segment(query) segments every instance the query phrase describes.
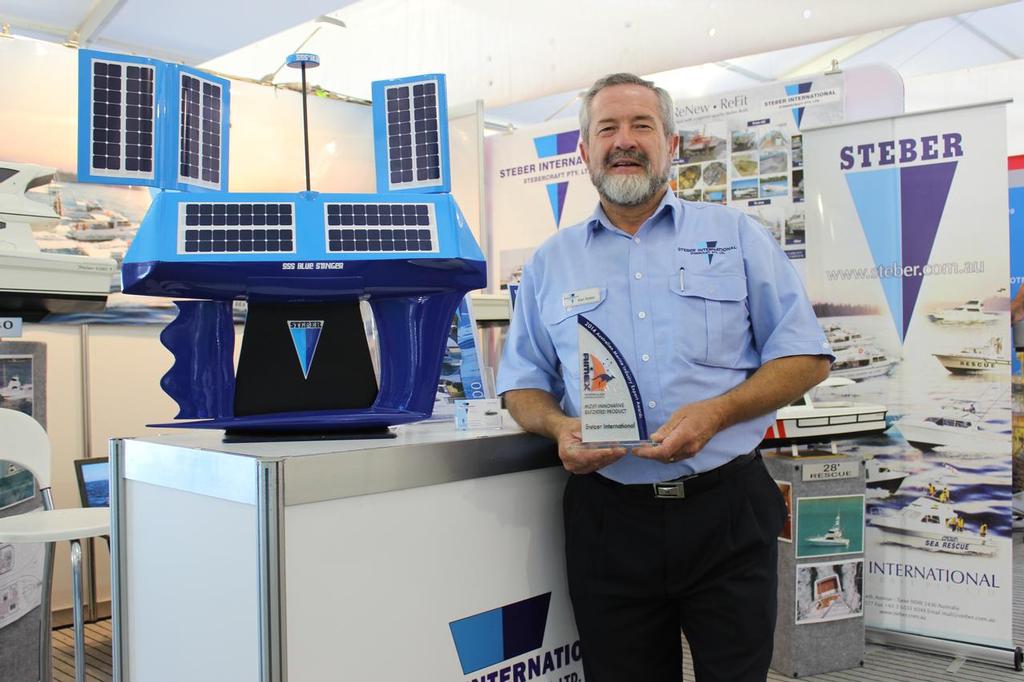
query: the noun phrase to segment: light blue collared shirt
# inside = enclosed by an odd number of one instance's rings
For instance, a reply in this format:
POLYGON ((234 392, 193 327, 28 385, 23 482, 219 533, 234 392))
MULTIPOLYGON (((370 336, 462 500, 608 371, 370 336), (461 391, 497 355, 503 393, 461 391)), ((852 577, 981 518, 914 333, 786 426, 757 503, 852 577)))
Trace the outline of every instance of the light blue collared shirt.
MULTIPOLYGON (((737 210, 711 204, 681 201, 668 191, 658 207, 633 237, 613 226, 599 205, 589 220, 562 230, 543 242, 526 265, 499 370, 498 391, 533 388, 553 393, 569 416, 580 416, 577 315, 583 313, 616 344, 637 381, 651 434, 681 406, 722 394, 743 382, 765 362, 788 355, 832 355, 799 278, 784 252, 766 229, 737 210), (573 293, 586 292, 574 306, 573 293)), ((718 432, 694 458, 670 464, 628 455, 600 471, 604 476, 623 483, 658 482, 715 468, 756 447, 775 415, 771 413, 718 432)))

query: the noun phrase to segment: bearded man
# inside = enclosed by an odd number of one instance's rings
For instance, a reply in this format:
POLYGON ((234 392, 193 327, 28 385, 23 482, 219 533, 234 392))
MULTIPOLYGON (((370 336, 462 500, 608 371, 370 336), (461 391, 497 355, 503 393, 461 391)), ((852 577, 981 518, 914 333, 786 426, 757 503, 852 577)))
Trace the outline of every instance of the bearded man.
POLYGON ((679 145, 671 97, 662 89, 632 74, 615 74, 599 79, 584 96, 580 113, 581 153, 601 200, 590 218, 549 238, 526 265, 500 367, 499 388, 513 417, 525 429, 553 439, 569 476, 564 497, 565 548, 570 594, 580 635, 587 682, 663 682, 681 680, 681 631, 691 647, 697 680, 764 680, 771 659, 776 608, 776 537, 787 514, 784 503, 756 449, 775 411, 826 378, 833 357, 794 268, 767 230, 738 211, 717 205, 679 201, 669 189, 668 174, 679 145), (581 441, 577 315, 584 314, 616 344, 638 383, 654 446, 589 448, 581 441))

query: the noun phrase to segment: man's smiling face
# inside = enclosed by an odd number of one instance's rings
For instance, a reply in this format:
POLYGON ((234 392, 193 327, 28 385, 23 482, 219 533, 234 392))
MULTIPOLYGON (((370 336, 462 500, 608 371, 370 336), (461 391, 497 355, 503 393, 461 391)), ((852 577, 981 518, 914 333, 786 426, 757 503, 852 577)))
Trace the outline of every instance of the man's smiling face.
POLYGON ((598 92, 591 102, 590 123, 586 142, 581 142, 581 153, 588 166, 592 180, 604 200, 620 206, 636 206, 648 200, 666 184, 671 161, 678 144, 678 136, 667 137, 661 120, 658 97, 652 90, 638 85, 623 84, 606 87, 598 92))

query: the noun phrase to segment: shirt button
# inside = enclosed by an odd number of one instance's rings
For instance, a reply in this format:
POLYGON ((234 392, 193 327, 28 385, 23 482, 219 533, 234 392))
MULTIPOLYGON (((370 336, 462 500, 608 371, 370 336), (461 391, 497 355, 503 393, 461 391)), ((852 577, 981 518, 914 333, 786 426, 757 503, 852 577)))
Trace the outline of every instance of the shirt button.
POLYGON ((639 319, 644 319, 646 318, 646 314, 644 311, 640 311, 638 314, 639 319))
POLYGON ((634 237, 633 239, 634 243, 640 244, 640 238, 638 237, 634 237))
POLYGON ((645 354, 642 354, 641 359, 645 362, 649 361, 650 357, 649 354, 645 354))
POLYGON ((655 408, 657 404, 656 401, 652 400, 651 399, 648 403, 648 407, 653 408, 655 408))
POLYGON ((642 275, 643 276, 641 272, 636 272, 634 275, 635 279, 640 280, 638 279, 642 279, 642 275))

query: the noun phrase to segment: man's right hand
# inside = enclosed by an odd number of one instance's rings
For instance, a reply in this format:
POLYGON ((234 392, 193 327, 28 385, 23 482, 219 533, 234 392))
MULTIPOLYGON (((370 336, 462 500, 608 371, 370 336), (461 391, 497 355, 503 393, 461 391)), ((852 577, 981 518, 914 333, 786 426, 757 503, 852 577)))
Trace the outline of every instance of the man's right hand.
POLYGON ((557 443, 559 456, 565 469, 574 474, 588 474, 614 462, 626 454, 626 448, 588 448, 581 442, 581 426, 579 418, 566 417, 554 395, 539 389, 517 389, 508 391, 504 394, 505 402, 512 416, 523 429, 550 438, 557 443))
POLYGON ((588 474, 598 470, 618 460, 626 454, 626 448, 590 448, 582 443, 580 420, 566 417, 564 423, 559 426, 556 439, 558 446, 559 456, 566 470, 574 474, 588 474))

